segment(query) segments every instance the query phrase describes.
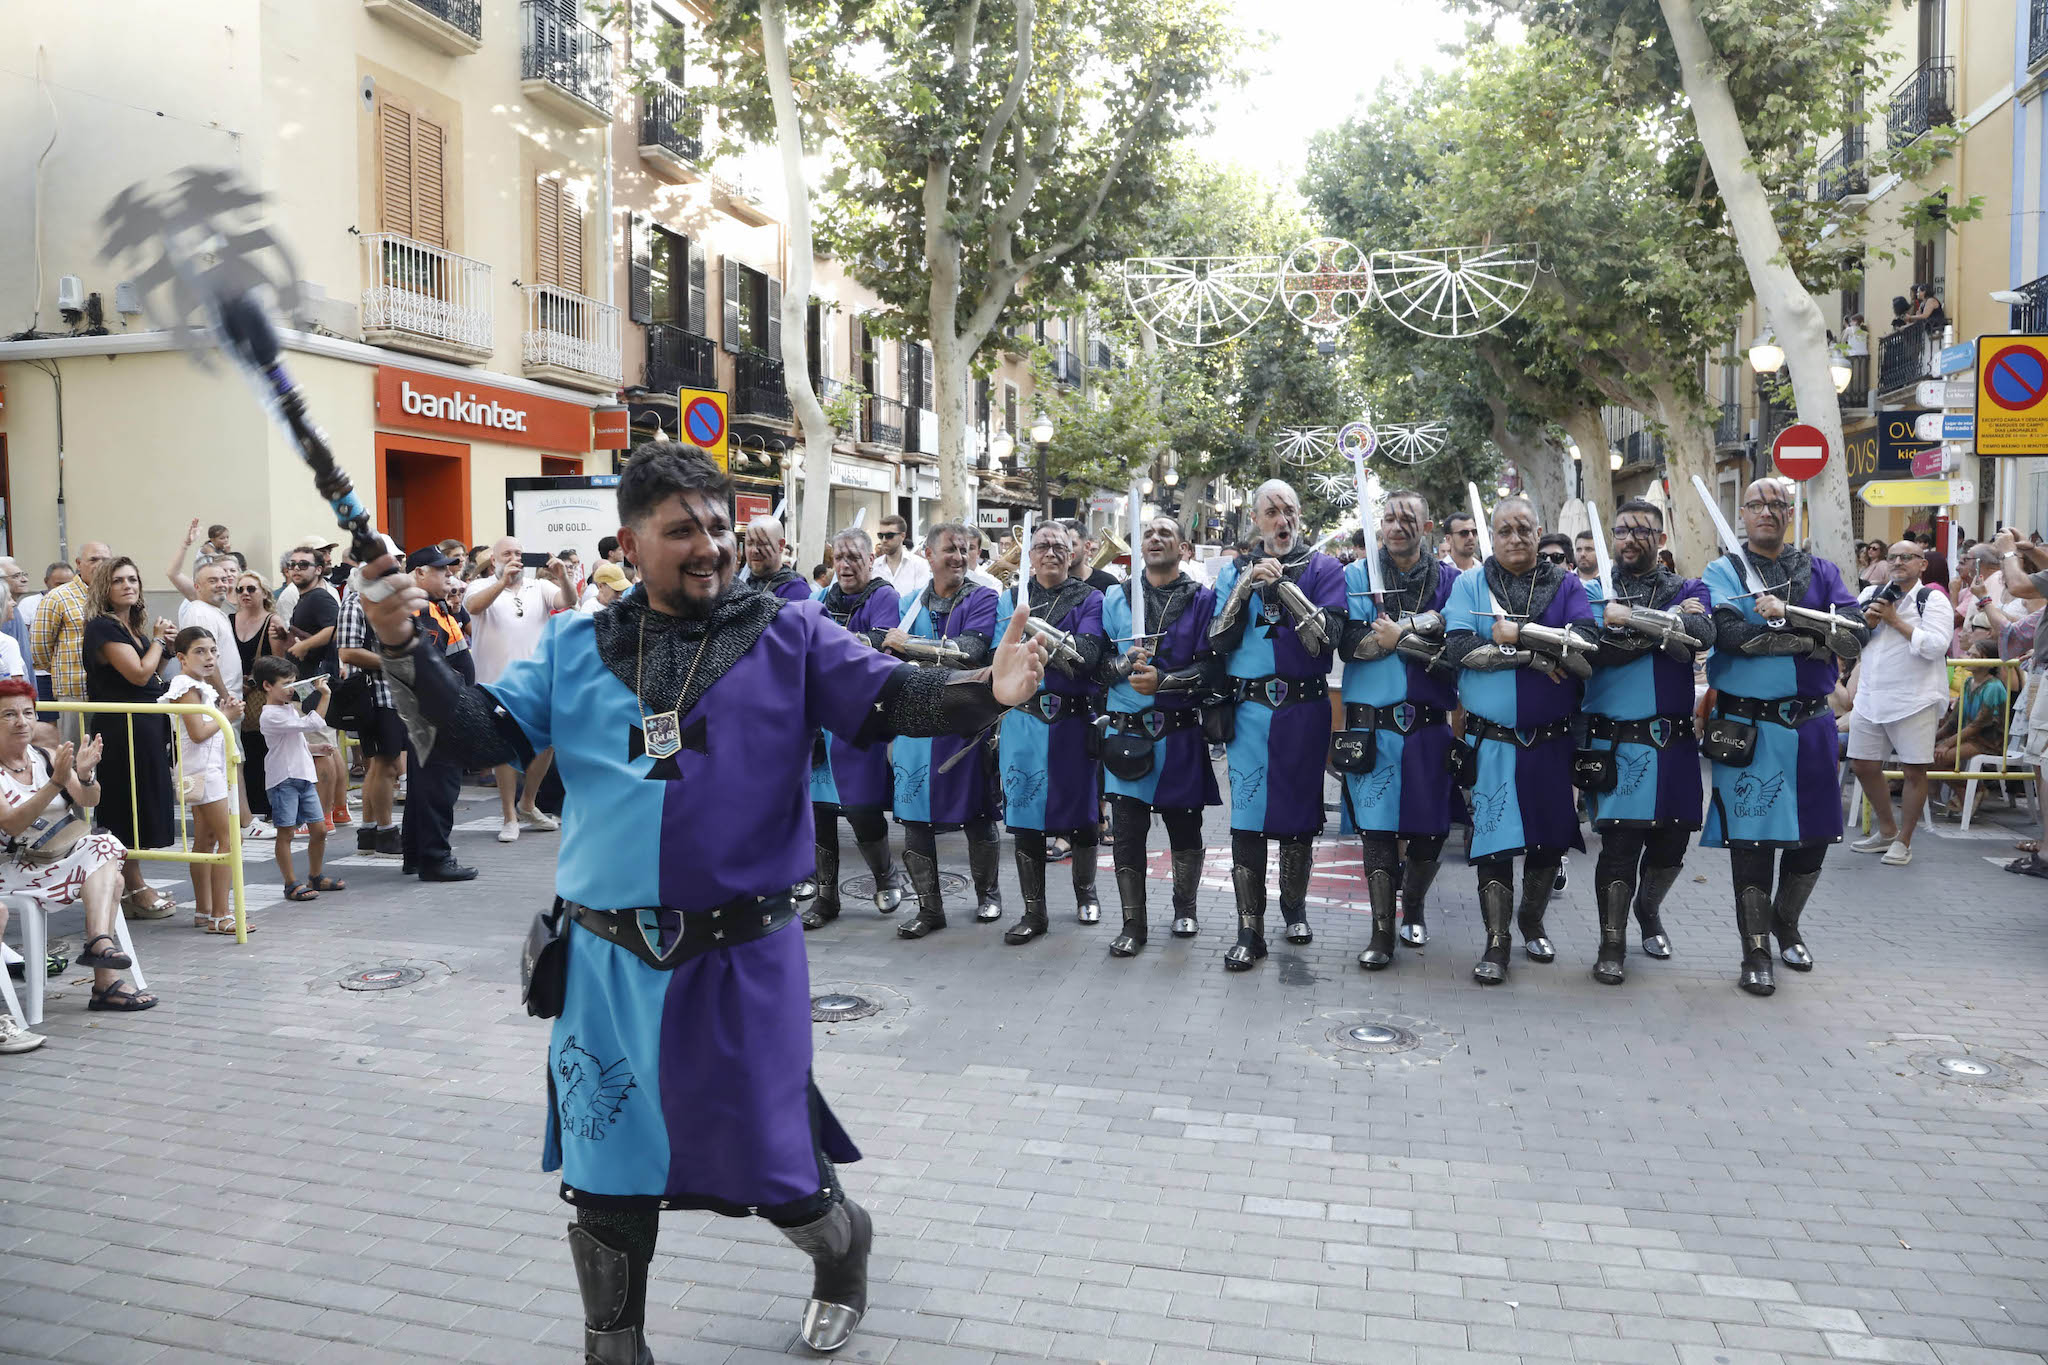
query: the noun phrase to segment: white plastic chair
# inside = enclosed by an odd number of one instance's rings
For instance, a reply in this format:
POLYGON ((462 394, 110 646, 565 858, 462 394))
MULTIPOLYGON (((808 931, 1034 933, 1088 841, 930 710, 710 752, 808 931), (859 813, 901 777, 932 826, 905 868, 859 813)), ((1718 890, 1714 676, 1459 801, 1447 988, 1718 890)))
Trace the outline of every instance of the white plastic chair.
MULTIPOLYGON (((1983 754, 1969 759, 1964 770, 1973 773, 1994 773, 2003 774, 2033 771, 2026 761, 2026 728, 2024 724, 2029 693, 2037 683, 2035 675, 2027 672, 2018 694, 2013 700, 2011 715, 2023 723, 2009 737, 2005 755, 1983 754)), ((1961 829, 1968 831, 1973 816, 1978 779, 1972 778, 1965 783, 1961 829)), ((2028 799, 2028 778, 2018 778, 2021 790, 2018 798, 2006 796, 2008 807, 2028 799)), ((1990 779, 2000 795, 2006 795, 2005 776, 1990 779)), ((2032 799, 2038 802, 2040 795, 2036 792, 2032 799)))
MULTIPOLYGON (((25 962, 26 1016, 16 1015, 26 1027, 33 1027, 42 1021, 48 938, 48 918, 53 909, 41 894, 29 891, 8 893, 3 897, 12 916, 21 921, 25 962)), ((125 917, 117 907, 114 917, 113 934, 133 965, 124 971, 137 992, 148 990, 125 917)), ((71 909, 70 905, 59 905, 55 909, 71 909)))
POLYGON ((5 968, 13 962, 24 962, 24 976, 26 976, 25 960, 4 944, 0 944, 0 1002, 4 1002, 7 1012, 17 1023, 26 1029, 27 1023, 13 987, 11 976, 5 968))

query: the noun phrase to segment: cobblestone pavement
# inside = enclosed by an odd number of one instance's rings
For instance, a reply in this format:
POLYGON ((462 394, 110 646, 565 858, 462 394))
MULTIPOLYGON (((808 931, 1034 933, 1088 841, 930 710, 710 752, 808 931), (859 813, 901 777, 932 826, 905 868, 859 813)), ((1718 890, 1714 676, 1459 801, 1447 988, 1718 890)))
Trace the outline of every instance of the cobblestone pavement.
MULTIPOLYGON (((1200 940, 1156 940, 1133 962, 1106 956, 1118 914, 1106 864, 1102 926, 1075 925, 1063 869, 1054 868, 1054 933, 1020 950, 969 918, 916 945, 864 909, 809 939, 816 984, 859 988, 884 1006, 869 1019, 818 1028, 818 1080, 868 1154, 847 1183, 878 1215, 874 1308, 844 1359, 898 1365, 1061 1359, 1138 1365, 1545 1360, 1720 1365, 1799 1359, 2010 1365, 2048 1353, 2048 939, 2040 884, 2000 873, 2012 829, 1923 837, 1909 870, 1835 850, 1807 922, 1820 967, 1760 1001, 1738 993, 1725 856, 1695 853, 1666 913, 1678 957, 1658 964, 1632 953, 1626 987, 1594 983, 1589 856, 1550 919, 1556 964, 1517 962, 1505 989, 1470 983, 1481 939, 1468 871, 1450 865, 1437 885, 1430 946, 1374 977, 1355 968, 1367 921, 1345 903, 1347 844, 1321 846, 1315 940, 1237 978, 1219 970, 1230 917, 1219 853, 1203 895, 1200 940), (1407 1051, 1357 1051, 1347 1029, 1372 1022, 1409 1030, 1407 1051)), ((454 889, 401 880, 391 859, 340 860, 350 891, 286 907, 264 845, 251 851, 260 929, 245 949, 177 922, 136 926, 140 955, 163 1007, 136 1019, 86 1014, 83 972, 65 973, 36 1054, 0 1058, 0 1357, 8 1361, 574 1361, 581 1327, 552 1180, 537 1171, 543 1025, 524 1016, 515 989, 515 946, 550 877, 556 835, 496 846, 489 795, 470 788, 458 847, 484 876, 454 889), (387 964, 420 969, 416 983, 382 993, 340 990, 342 975, 387 964)), ((809 1267, 764 1223, 668 1215, 651 1288, 650 1333, 662 1361, 736 1365, 790 1355, 809 1267)), ((948 867, 965 863, 957 835, 941 843, 948 867)))

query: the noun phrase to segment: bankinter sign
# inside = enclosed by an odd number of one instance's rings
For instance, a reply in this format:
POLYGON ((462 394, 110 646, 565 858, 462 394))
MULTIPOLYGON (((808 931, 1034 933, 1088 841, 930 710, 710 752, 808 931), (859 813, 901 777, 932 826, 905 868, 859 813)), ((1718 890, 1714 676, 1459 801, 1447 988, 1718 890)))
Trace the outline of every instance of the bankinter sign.
POLYGON ((459 438, 483 439, 553 451, 581 454, 591 450, 591 409, 580 404, 393 367, 378 367, 376 396, 377 424, 382 427, 406 429, 459 438))

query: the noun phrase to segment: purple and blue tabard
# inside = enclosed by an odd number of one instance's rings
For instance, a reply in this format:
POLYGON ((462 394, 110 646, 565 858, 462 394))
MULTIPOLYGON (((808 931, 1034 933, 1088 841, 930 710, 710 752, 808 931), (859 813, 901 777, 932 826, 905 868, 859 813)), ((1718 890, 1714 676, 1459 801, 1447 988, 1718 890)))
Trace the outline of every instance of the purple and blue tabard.
POLYGON ((815 589, 798 572, 784 567, 772 575, 753 581, 755 586, 784 600, 791 601, 809 600, 816 595, 815 589))
MULTIPOLYGON (((567 792, 556 874, 558 896, 598 910, 635 911, 651 945, 672 942, 679 922, 752 897, 780 898, 813 868, 813 828, 807 781, 813 728, 857 734, 899 663, 835 625, 816 604, 784 602, 725 629, 759 632, 672 727, 656 711, 677 698, 638 698, 599 654, 596 616, 564 612, 552 618, 532 658, 512 664, 488 692, 535 750, 551 747, 567 792), (651 758, 643 732, 674 738, 674 753, 651 758)), ((827 1183, 821 1160, 852 1161, 859 1155, 810 1081, 813 1036, 803 935, 794 923, 733 947, 715 947, 666 971, 573 922, 567 925, 568 969, 565 1003, 550 1041, 544 1170, 561 1170, 565 1197, 576 1203, 702 1208, 733 1214, 815 1197, 827 1183)), ((649 645, 679 623, 645 609, 638 589, 598 616, 635 623, 649 645)))
MULTIPOLYGON (((1459 672, 1459 697, 1468 714, 1466 743, 1477 747, 1478 775, 1469 795, 1472 829, 1468 859, 1473 862, 1511 857, 1533 850, 1584 849, 1571 773, 1574 743, 1566 722, 1581 704, 1581 684, 1566 673, 1556 680, 1525 666, 1489 672, 1466 667, 1459 672), (1519 733, 1513 738, 1491 735, 1476 720, 1519 733)), ((1517 621, 1560 629, 1594 619, 1584 585, 1576 574, 1539 560, 1532 576, 1505 576, 1501 608, 1517 621)), ((1496 619, 1487 575, 1491 558, 1459 575, 1446 610, 1446 638, 1466 631, 1488 642, 1496 619)))
MULTIPOLYGON (((893 781, 888 744, 879 742, 868 746, 855 746, 827 728, 813 751, 815 761, 809 778, 813 804, 838 810, 886 810, 891 805, 893 781)), ((845 594, 836 582, 820 592, 818 597, 828 618, 842 626, 868 647, 878 647, 881 637, 900 623, 902 604, 893 585, 874 577, 859 593, 845 594)))
MULTIPOLYGON (((1342 831, 1427 836, 1447 834, 1452 819, 1452 780, 1447 758, 1453 740, 1448 717, 1458 706, 1455 670, 1445 665, 1434 669, 1416 659, 1393 653, 1371 660, 1345 659, 1341 694, 1349 715, 1353 707, 1370 707, 1374 726, 1374 763, 1371 771, 1343 776, 1342 831)), ((1392 559, 1382 560, 1389 592, 1385 612, 1391 617, 1443 611, 1459 573, 1454 565, 1426 557, 1415 568, 1418 582, 1409 587, 1392 559)), ((1345 568, 1349 619, 1369 624, 1383 613, 1371 593, 1368 565, 1360 559, 1345 568)))
MULTIPOLYGON (((933 738, 898 737, 892 743, 895 818, 900 821, 925 821, 943 832, 997 816, 999 807, 992 790, 990 745, 983 736, 944 735, 933 738), (951 763, 966 748, 973 751, 951 763)), ((950 640, 977 635, 985 646, 1000 638, 995 590, 965 582, 951 602, 935 601, 929 585, 913 594, 900 628, 915 639, 950 640)))
MULTIPOLYGON (((1200 723, 1199 690, 1162 691, 1149 698, 1135 691, 1125 679, 1109 688, 1108 707, 1113 724, 1123 733, 1151 739, 1150 770, 1136 779, 1121 779, 1111 765, 1105 765, 1104 788, 1109 795, 1131 797, 1158 811, 1192 810, 1221 804, 1220 790, 1200 723)), ((1163 635, 1152 643, 1151 665, 1163 675, 1198 667, 1210 658, 1208 632, 1214 613, 1214 593, 1184 574, 1165 590, 1146 582, 1146 636, 1163 635)), ((1107 593, 1102 622, 1114 658, 1128 654, 1132 647, 1131 582, 1107 593)))
MULTIPOLYGON (((1751 657, 1719 646, 1708 663, 1708 678, 1717 695, 1714 718, 1727 713, 1723 698, 1738 697, 1766 703, 1756 723, 1755 755, 1745 767, 1711 764, 1712 790, 1700 843, 1702 847, 1781 848, 1840 841, 1844 826, 1838 779, 1839 731, 1828 700, 1839 676, 1835 656, 1826 652, 1803 657, 1751 657)), ((1790 571, 1791 585, 1778 589, 1789 604, 1824 611, 1857 603, 1832 562, 1789 548, 1772 566, 1774 579, 1790 571)), ((1750 625, 1762 625, 1740 568, 1726 555, 1711 563, 1702 577, 1717 613, 1733 612, 1750 625)))
MULTIPOLYGON (((1324 827, 1323 781, 1332 722, 1326 682, 1334 660, 1336 640, 1314 653, 1303 644, 1279 596, 1269 587, 1253 591, 1238 622, 1225 624, 1216 646, 1225 653, 1223 670, 1241 698, 1235 703, 1234 734, 1227 747, 1232 829, 1278 837, 1315 835, 1324 827)), ((1285 564, 1283 571, 1315 607, 1327 611, 1341 629, 1347 598, 1343 567, 1329 555, 1313 550, 1285 564)), ((1218 622, 1222 622, 1240 576, 1256 561, 1241 556, 1220 568, 1213 588, 1218 622)))
MULTIPOLYGON (((1090 754, 1092 723, 1101 689, 1087 672, 1077 678, 1048 662, 1039 691, 1031 700, 1005 714, 999 728, 999 761, 1007 827, 1061 835, 1096 829, 1099 823, 1100 765, 1090 754)), ((1028 578, 1031 616, 1072 635, 1098 637, 1102 635, 1103 595, 1080 579, 1071 579, 1052 591, 1028 578)), ((1002 592, 996 618, 1007 623, 1016 603, 1014 588, 1002 592)))
MULTIPOLYGON (((1591 751, 1615 751, 1616 780, 1612 791, 1587 793, 1594 828, 1699 829, 1704 816, 1699 750, 1694 723, 1695 693, 1693 661, 1653 649, 1617 666, 1598 666, 1584 685, 1584 709, 1592 718, 1586 745, 1591 751), (1624 738, 1610 722, 1636 722, 1624 738)), ((1708 609, 1708 593, 1702 581, 1662 574, 1645 578, 1617 577, 1617 594, 1631 605, 1678 612, 1688 600, 1708 609)), ((1598 579, 1585 583, 1597 621, 1605 607, 1604 589, 1598 579)))

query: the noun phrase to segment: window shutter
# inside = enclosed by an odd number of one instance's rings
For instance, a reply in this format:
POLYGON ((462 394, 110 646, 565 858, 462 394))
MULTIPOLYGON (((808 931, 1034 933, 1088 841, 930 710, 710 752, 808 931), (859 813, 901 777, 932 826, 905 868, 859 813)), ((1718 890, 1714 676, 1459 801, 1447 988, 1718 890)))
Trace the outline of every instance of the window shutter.
POLYGON ((974 408, 976 425, 984 431, 988 428, 990 419, 990 382, 986 377, 975 381, 974 408))
POLYGON ((849 374, 853 382, 872 391, 872 375, 867 356, 863 320, 859 314, 849 314, 849 374))
POLYGON ((818 344, 817 369, 820 378, 830 378, 834 375, 833 364, 833 348, 830 334, 829 313, 822 304, 814 303, 813 307, 818 310, 818 323, 817 330, 818 344))
POLYGON ((723 274, 722 287, 722 345, 724 350, 735 353, 741 350, 742 340, 740 333, 740 308, 741 270, 739 262, 728 255, 722 259, 723 274))
MULTIPOLYGON (((629 248, 629 316, 631 321, 645 324, 653 321, 652 275, 653 257, 652 229, 649 219, 640 214, 629 214, 628 230, 629 248)), ((671 292, 676 288, 676 282, 671 278, 669 285, 671 292)))
POLYGON ((686 330, 698 336, 708 336, 707 283, 707 254, 701 241, 693 236, 687 243, 688 294, 687 299, 686 330))
POLYGON ((920 366, 918 389, 918 408, 923 409, 934 409, 935 369, 931 348, 921 342, 917 348, 920 366))
POLYGON ((549 177, 538 177, 535 182, 535 216, 536 282, 545 285, 557 284, 561 249, 558 230, 560 183, 549 177))
POLYGON ((898 371, 898 397, 907 410, 914 407, 914 387, 916 375, 915 345, 906 339, 897 341, 898 371))
POLYGON ((1018 434, 1018 419, 1019 393, 1016 384, 1004 383, 1004 429, 1014 437, 1018 434))
POLYGON ((562 288, 581 295, 584 291, 584 250, 581 205, 575 193, 558 182, 557 206, 558 218, 558 243, 557 282, 562 288))
POLYGON ((383 231, 412 237, 415 231, 412 118, 405 109, 387 102, 380 106, 379 226, 383 231))
POLYGON ((766 277, 765 284, 766 305, 765 310, 765 351, 779 360, 781 356, 782 318, 782 282, 774 277, 766 277))
POLYGON ((448 245, 445 200, 445 129, 432 122, 414 115, 412 119, 414 236, 425 243, 444 248, 448 245))

